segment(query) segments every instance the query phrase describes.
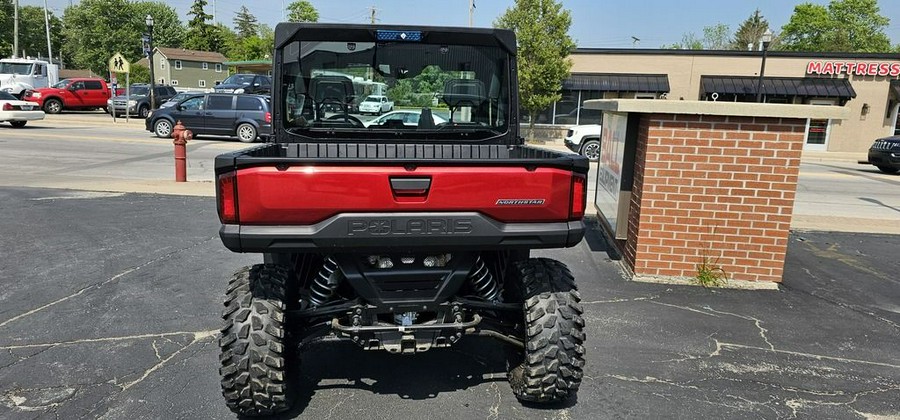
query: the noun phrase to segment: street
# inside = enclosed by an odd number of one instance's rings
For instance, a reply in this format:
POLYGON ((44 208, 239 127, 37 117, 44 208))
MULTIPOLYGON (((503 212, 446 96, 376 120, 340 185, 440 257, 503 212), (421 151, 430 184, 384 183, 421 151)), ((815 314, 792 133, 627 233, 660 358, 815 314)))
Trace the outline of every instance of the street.
MULTIPOLYGON (((628 282, 591 217, 586 239, 569 250, 540 250, 533 254, 563 260, 576 275, 585 308, 587 366, 578 399, 550 407, 518 403, 506 383, 504 346, 497 341, 469 336, 453 347, 410 356, 364 351, 351 344, 326 344, 301 353, 302 365, 290 384, 297 394, 297 406, 283 418, 586 419, 619 418, 900 418, 900 288, 896 250, 900 244, 900 177, 881 174, 871 167, 836 161, 807 161, 802 165, 795 212, 799 219, 790 239, 784 282, 779 291, 745 291, 628 282), (839 223, 830 228, 814 228, 824 220, 839 223), (894 235, 863 233, 879 228, 894 235)), ((211 162, 216 154, 248 146, 234 140, 198 139, 189 144, 188 184, 174 184, 171 141, 154 137, 138 122, 127 125, 98 121, 103 114, 63 114, 20 129, 0 128, 0 247, 0 418, 132 419, 137 418, 232 419, 219 392, 217 336, 226 281, 239 267, 260 262, 261 256, 230 253, 219 241, 211 162)))
MULTIPOLYGON (((49 116, 45 121, 30 124, 24 129, 13 129, 6 125, 0 125, 0 139, 4 152, 0 157, 0 185, 84 189, 123 192, 161 192, 178 194, 214 196, 212 160, 218 153, 249 147, 233 139, 218 137, 202 137, 188 143, 188 181, 187 185, 174 183, 173 150, 171 140, 161 139, 144 130, 142 120, 133 118, 128 125, 121 118, 116 125, 107 114, 92 112, 49 116)), ((900 177, 881 173, 873 166, 844 161, 802 161, 792 227, 798 229, 900 234, 900 177)), ((591 203, 595 188, 593 170, 589 180, 588 214, 596 213, 591 203)), ((562 146, 546 145, 555 150, 570 152, 562 146)))

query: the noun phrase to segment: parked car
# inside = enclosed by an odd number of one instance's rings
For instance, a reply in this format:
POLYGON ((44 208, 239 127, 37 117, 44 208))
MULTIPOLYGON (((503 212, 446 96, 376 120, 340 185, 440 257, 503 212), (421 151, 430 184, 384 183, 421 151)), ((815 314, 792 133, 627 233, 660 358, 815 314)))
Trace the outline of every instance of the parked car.
POLYGON ((45 113, 42 111, 37 103, 19 100, 10 93, 0 91, 0 122, 9 122, 13 127, 18 128, 24 127, 28 121, 39 120, 44 119, 45 113))
POLYGON ((175 105, 185 99, 191 96, 203 95, 206 92, 200 91, 185 91, 177 93, 166 101, 160 104, 159 108, 166 108, 171 107, 175 105))
POLYGON ((225 79, 222 83, 215 86, 214 91, 218 93, 232 93, 263 94, 268 95, 271 91, 272 82, 270 77, 264 75, 248 74, 234 74, 225 79))
POLYGON ((241 142, 250 143, 256 141, 260 136, 265 137, 271 134, 271 118, 269 98, 265 96, 253 95, 211 93, 188 97, 173 106, 152 111, 145 122, 146 130, 154 133, 159 137, 166 138, 170 137, 174 126, 178 120, 195 135, 211 135, 236 136, 241 142))
POLYGON ((392 111, 394 106, 393 101, 389 101, 387 97, 382 95, 368 95, 359 105, 359 113, 364 114, 369 113, 377 115, 381 115, 382 113, 392 111))
POLYGON ((563 143, 571 150, 584 156, 591 160, 598 160, 600 152, 601 138, 601 125, 597 124, 584 125, 574 126, 568 129, 563 143))
POLYGON ((44 88, 26 91, 22 99, 26 101, 38 103, 45 112, 51 114, 57 114, 63 110, 100 109, 105 109, 111 96, 109 87, 103 79, 95 78, 70 78, 62 80, 48 88, 44 88))
MULTIPOLYGON (((399 110, 389 112, 370 121, 364 123, 365 127, 390 125, 389 121, 397 120, 405 126, 414 127, 418 127, 419 119, 421 114, 421 110, 399 110)), ((432 118, 435 125, 447 122, 445 119, 432 113, 432 118)))
POLYGON ((130 86, 128 96, 122 95, 114 97, 107 101, 107 109, 116 116, 122 114, 136 115, 142 118, 146 118, 152 108, 158 108, 165 102, 177 94, 173 86, 154 86, 154 96, 153 101, 156 106, 151 107, 149 94, 150 90, 149 84, 136 84, 130 86))
POLYGON ((888 174, 894 174, 900 171, 900 134, 893 136, 880 138, 875 141, 868 151, 868 160, 859 162, 876 166, 881 171, 888 174))

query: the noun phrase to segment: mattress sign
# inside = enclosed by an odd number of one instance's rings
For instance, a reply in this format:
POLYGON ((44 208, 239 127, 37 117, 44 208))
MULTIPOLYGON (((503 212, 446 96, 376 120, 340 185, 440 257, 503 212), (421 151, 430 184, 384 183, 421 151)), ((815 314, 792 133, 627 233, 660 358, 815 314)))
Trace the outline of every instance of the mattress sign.
POLYGON ((806 74, 825 75, 838 75, 843 74, 861 76, 886 76, 895 77, 900 76, 900 62, 869 62, 847 61, 829 61, 821 60, 819 61, 810 61, 807 65, 806 74))

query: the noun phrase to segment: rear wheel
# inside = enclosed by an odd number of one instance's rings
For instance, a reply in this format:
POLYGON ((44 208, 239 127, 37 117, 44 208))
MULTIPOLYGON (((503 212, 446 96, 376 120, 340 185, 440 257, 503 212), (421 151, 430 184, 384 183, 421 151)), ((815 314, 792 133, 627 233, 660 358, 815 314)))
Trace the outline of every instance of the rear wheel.
POLYGON ((62 102, 57 99, 50 99, 44 102, 44 111, 50 114, 57 114, 61 112, 62 108, 62 102))
POLYGON ((900 172, 900 168, 885 166, 877 166, 878 169, 882 172, 888 174, 895 174, 899 172, 900 172))
POLYGON ((565 400, 575 395, 581 383, 585 361, 583 344, 585 339, 583 313, 579 295, 572 274, 564 264, 550 259, 535 258, 515 263, 514 272, 524 297, 525 341, 524 359, 521 364, 511 367, 508 377, 514 394, 519 400, 546 403, 565 400))
POLYGON ((590 160, 598 160, 600 153, 600 142, 597 140, 587 140, 583 145, 581 149, 581 154, 586 157, 590 160))
POLYGON ((21 128, 25 126, 27 122, 28 121, 11 121, 10 124, 15 128, 21 128))
POLYGON ((250 143, 254 142, 257 138, 257 132, 256 128, 252 125, 248 123, 243 123, 238 126, 236 130, 236 134, 239 140, 244 143, 250 143))
POLYGON ((290 271, 283 266, 259 264, 241 270, 234 275, 228 285, 223 316, 224 322, 220 337, 220 371, 222 392, 228 407, 239 415, 252 416, 269 415, 287 410, 290 406, 287 390, 285 347, 285 332, 286 288, 290 271))
POLYGON ((157 137, 163 138, 167 138, 171 136, 172 130, 172 123, 165 119, 159 119, 154 125, 154 131, 157 137))
POLYGON ((147 106, 141 106, 139 109, 138 113, 141 118, 147 118, 149 114, 149 107, 147 106))

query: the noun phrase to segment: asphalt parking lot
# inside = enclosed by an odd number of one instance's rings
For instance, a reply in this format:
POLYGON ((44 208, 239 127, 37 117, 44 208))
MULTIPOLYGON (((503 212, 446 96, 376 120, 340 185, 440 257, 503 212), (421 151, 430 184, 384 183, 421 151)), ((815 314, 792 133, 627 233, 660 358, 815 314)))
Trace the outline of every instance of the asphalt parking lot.
MULTIPOLYGON (((298 406, 285 418, 526 418, 530 419, 665 418, 900 418, 900 297, 898 248, 900 236, 800 231, 792 233, 783 287, 778 291, 745 291, 627 282, 596 232, 572 249, 539 252, 567 263, 578 278, 584 302, 588 336, 586 376, 577 400, 549 408, 518 404, 507 386, 501 344, 485 339, 468 339, 451 348, 408 357, 366 352, 348 344, 319 347, 302 355, 302 371, 292 384, 298 393, 298 406)), ((259 260, 259 256, 231 254, 218 241, 214 200, 204 197, 6 187, 0 189, 0 283, 0 419, 60 418, 143 418, 232 419, 219 394, 216 339, 223 290, 231 272, 259 260)))

